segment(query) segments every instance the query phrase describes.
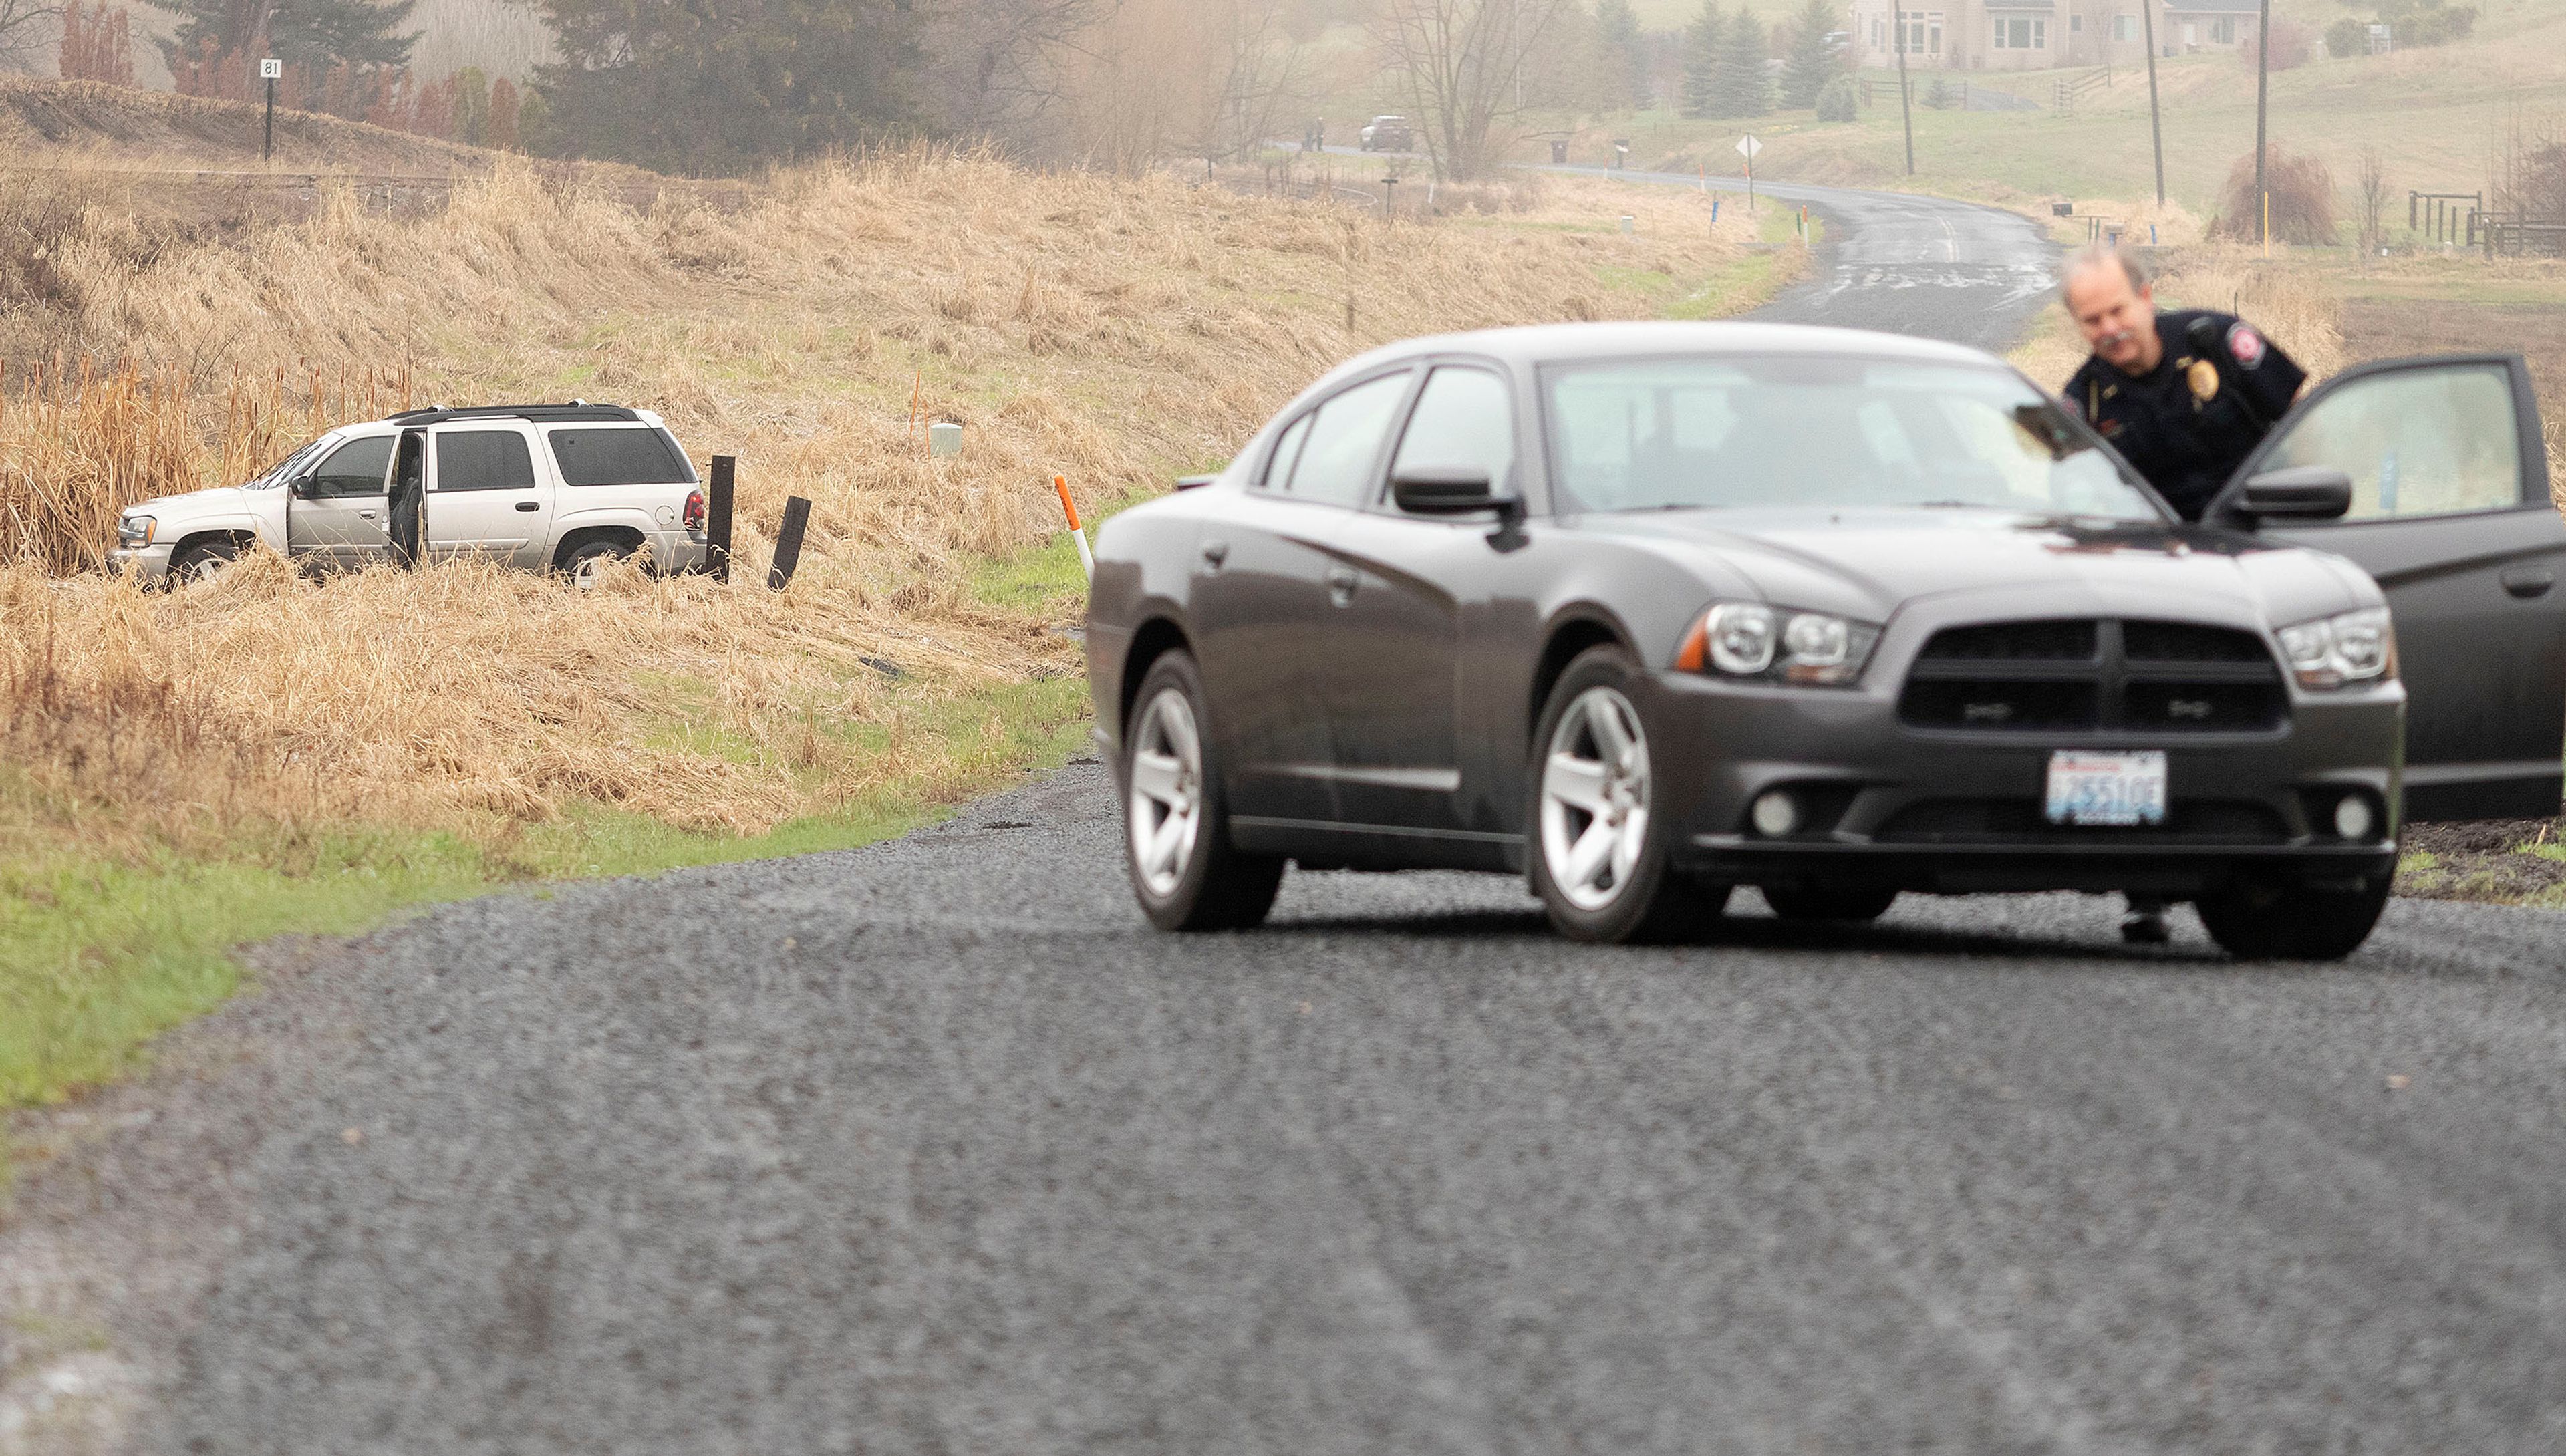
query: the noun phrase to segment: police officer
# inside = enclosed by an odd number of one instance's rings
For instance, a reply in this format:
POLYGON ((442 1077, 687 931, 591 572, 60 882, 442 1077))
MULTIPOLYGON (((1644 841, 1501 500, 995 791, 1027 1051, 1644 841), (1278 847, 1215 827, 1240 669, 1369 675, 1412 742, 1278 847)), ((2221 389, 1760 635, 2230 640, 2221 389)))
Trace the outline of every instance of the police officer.
MULTIPOLYGON (((2093 354, 2064 387, 2066 404, 2086 418, 2186 521, 2198 521, 2232 474, 2294 399, 2306 373, 2285 354, 2238 317, 2209 311, 2157 312, 2146 265, 2125 249, 2099 244, 2071 256, 2062 275, 2061 294, 2093 354)), ((2169 939, 2163 897, 2132 894, 2120 933, 2131 943, 2159 944, 2169 939)))
POLYGON ((2306 376, 2300 366, 2243 320, 2210 311, 2157 312, 2146 265, 2126 250, 2098 244, 2072 256, 2061 279, 2065 302, 2093 354, 2065 386, 2064 397, 2188 521, 2197 521, 2226 481, 2294 399, 2306 376))

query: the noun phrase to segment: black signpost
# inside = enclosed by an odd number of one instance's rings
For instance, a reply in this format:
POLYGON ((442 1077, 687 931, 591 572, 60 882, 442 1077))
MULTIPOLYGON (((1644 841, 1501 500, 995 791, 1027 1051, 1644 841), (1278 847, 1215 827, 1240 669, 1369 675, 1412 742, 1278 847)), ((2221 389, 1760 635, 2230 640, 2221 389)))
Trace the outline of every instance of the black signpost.
POLYGON ((267 58, 260 61, 260 75, 264 82, 265 96, 265 118, 263 151, 263 160, 272 163, 275 101, 277 81, 281 75, 281 59, 267 58))

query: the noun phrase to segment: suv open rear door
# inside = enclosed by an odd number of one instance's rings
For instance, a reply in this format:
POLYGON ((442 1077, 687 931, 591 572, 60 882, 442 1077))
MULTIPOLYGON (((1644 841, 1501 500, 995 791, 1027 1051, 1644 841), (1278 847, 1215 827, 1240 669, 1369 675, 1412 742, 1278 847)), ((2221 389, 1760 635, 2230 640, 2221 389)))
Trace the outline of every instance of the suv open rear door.
POLYGON ((2383 362, 2357 366, 2326 381, 2295 406, 2243 466, 2222 501, 2232 499, 2247 476, 2291 466, 2339 468, 2352 479, 2352 509, 2338 521, 2271 523, 2259 535, 2349 557, 2372 575, 2390 600, 2408 697, 2404 809, 2408 821, 2551 817, 2560 814, 2561 754, 2566 754, 2566 527, 2550 494, 2545 444, 2528 369, 2518 356, 2469 356, 2383 362))

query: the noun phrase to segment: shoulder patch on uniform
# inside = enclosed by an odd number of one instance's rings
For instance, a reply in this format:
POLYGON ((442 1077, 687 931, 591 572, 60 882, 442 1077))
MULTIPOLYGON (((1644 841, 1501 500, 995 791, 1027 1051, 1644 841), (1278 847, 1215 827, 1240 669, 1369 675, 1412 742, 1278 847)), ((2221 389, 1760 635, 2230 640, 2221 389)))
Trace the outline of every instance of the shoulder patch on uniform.
POLYGON ((2266 354, 2266 345, 2260 335, 2248 325, 2240 321, 2230 327, 2226 335, 2226 346, 2231 356, 2240 367, 2251 369, 2260 365, 2266 354))

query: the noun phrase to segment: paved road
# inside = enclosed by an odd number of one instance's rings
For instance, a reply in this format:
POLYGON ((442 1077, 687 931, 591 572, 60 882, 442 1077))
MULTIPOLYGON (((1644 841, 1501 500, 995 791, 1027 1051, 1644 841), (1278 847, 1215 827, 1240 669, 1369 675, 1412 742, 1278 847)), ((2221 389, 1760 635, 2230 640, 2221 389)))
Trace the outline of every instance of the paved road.
MULTIPOLYGON (((1825 221, 1810 277, 1753 316, 1780 322, 1870 329, 1953 341, 2000 353, 2016 345, 2053 293, 2058 250, 2033 221, 2013 213, 1951 200, 1898 193, 1759 181, 1753 190, 1764 205, 1807 205, 1825 221)), ((1744 179, 1583 167, 1542 167, 1537 170, 1744 194, 1744 179)))
MULTIPOLYGON (((0 1446, 175 1452, 1826 1452, 2560 1451, 2566 1432, 2566 915, 2403 901, 2352 964, 2316 972, 2230 965, 2183 915, 2173 947, 2124 952, 2107 902, 2074 896, 1903 902, 1880 928, 1827 934, 1770 920, 1751 896, 1715 945, 1603 951, 1552 940, 1519 884, 1486 875, 1294 876, 1267 931, 1182 941, 1145 931, 1122 884, 1103 773, 1090 764, 977 805, 953 824, 869 850, 487 898, 349 944, 265 947, 270 988, 177 1038, 158 1077, 19 1129, 58 1151, 21 1184, 0 1245, 0 1446)), ((1843 248, 1805 307, 1958 325, 2009 297, 1959 216, 1900 198, 1841 212, 1843 248), (1933 288, 1835 284, 1868 268, 1961 280, 1933 288)))
POLYGON ((326 954, 191 1038, 182 1088, 119 1092, 80 1176, 41 1179, 28 1221, 82 1231, 90 1292, 140 1365, 165 1369, 129 1448, 189 1452, 1675 1452, 2555 1451, 2566 1440, 2565 915, 2402 901, 2352 966, 2318 972, 2232 967, 2190 926, 2164 952, 2121 953, 2107 906, 2079 897, 1906 903, 1859 935, 1783 926, 1749 903, 1715 946, 1606 951, 1555 942, 1518 885, 1483 875, 1294 876, 1267 931, 1183 941, 1149 932, 1127 904, 1102 770, 1085 765, 877 849, 483 900, 326 954))

